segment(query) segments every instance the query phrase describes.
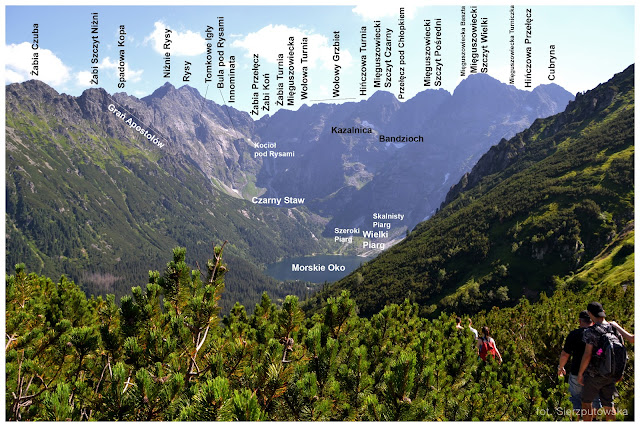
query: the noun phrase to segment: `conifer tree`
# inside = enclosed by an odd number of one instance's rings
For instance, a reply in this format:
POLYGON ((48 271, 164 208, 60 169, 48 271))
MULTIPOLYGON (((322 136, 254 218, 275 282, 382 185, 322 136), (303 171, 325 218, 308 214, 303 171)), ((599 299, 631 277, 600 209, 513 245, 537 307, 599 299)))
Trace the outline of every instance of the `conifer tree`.
MULTIPOLYGON (((164 272, 151 271, 146 288, 136 287, 116 305, 114 297, 87 299, 77 286, 63 277, 58 283, 25 271, 24 265, 17 265, 15 274, 7 277, 6 304, 6 418, 10 420, 275 420, 319 421, 338 420, 572 420, 566 383, 553 372, 565 336, 574 327, 578 311, 591 300, 600 300, 607 308, 607 314, 623 325, 633 325, 633 285, 595 287, 575 292, 564 279, 558 279, 558 290, 551 296, 542 295, 536 304, 523 299, 516 306, 471 314, 475 326, 489 326, 503 357, 503 364, 478 359, 475 340, 470 331, 455 329, 454 314, 441 313, 437 319, 421 318, 419 306, 408 298, 401 304, 389 304, 371 318, 359 317, 357 306, 347 291, 328 299, 322 311, 306 317, 295 296, 286 297, 278 307, 265 293, 251 315, 238 303, 221 320, 218 303, 226 270, 222 245, 215 248, 204 272, 188 268, 185 250, 177 247, 164 272)), ((634 346, 627 344, 630 360, 623 380, 617 384, 621 396, 616 402, 620 419, 632 419, 634 346)))

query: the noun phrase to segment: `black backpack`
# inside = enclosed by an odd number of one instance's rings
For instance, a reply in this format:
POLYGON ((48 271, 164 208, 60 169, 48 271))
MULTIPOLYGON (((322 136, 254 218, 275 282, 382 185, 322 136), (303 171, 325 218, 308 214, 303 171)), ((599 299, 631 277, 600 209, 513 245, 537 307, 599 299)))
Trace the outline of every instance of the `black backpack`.
POLYGON ((600 324, 593 325, 595 331, 600 335, 597 346, 593 350, 594 366, 597 370, 598 375, 604 377, 611 378, 618 380, 622 377, 627 361, 627 351, 622 342, 622 338, 618 334, 614 332, 613 327, 609 324, 604 325, 600 324))

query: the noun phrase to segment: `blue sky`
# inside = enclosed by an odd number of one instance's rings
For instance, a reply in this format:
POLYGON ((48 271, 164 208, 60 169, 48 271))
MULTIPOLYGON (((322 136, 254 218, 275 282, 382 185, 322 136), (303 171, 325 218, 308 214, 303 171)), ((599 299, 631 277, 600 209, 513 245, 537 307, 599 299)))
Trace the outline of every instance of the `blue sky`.
MULTIPOLYGON (((308 85, 308 102, 329 99, 333 102, 366 99, 374 93, 373 20, 380 19, 383 39, 387 29, 392 29, 391 88, 384 89, 399 97, 398 4, 383 7, 355 8, 351 6, 134 6, 7 6, 6 11, 6 84, 30 79, 33 23, 39 26, 39 78, 61 92, 77 95, 89 87, 103 87, 110 93, 123 91, 139 97, 148 95, 167 81, 177 87, 183 86, 184 61, 192 62, 190 84, 219 104, 230 97, 227 77, 222 92, 215 87, 215 80, 208 85, 204 82, 205 52, 204 30, 208 24, 217 28, 219 15, 224 17, 225 47, 225 69, 228 74, 229 55, 235 55, 236 65, 236 89, 233 107, 246 111, 251 110, 253 53, 260 54, 260 83, 264 72, 270 73, 270 114, 276 111, 276 54, 287 53, 286 39, 294 35, 296 62, 300 57, 300 42, 303 35, 309 39, 308 85), (92 48, 90 29, 92 12, 99 12, 99 86, 89 85, 92 48), (125 44, 126 82, 124 89, 118 89, 118 48, 116 44, 119 25, 125 25, 127 36, 125 44), (163 51, 157 49, 156 37, 163 37, 165 28, 172 30, 171 79, 163 78, 163 51), (363 96, 358 92, 361 73, 360 29, 367 26, 367 93, 363 96), (340 31, 340 61, 333 61, 333 31, 340 31), (333 98, 335 65, 340 65, 340 95, 333 98)), ((573 93, 590 89, 634 62, 634 8, 630 6, 531 6, 532 27, 532 86, 549 83, 550 45, 555 45, 555 82, 573 93)), ((442 88, 452 92, 461 80, 460 6, 440 6, 436 7, 405 7, 405 100, 424 89, 424 19, 442 19, 442 88)), ((488 18, 489 75, 508 83, 510 67, 509 38, 509 6, 480 5, 477 18, 488 18)), ((515 10, 515 86, 524 89, 526 6, 516 5, 515 10)), ((296 96, 294 110, 305 102, 300 99, 301 68, 298 64, 295 69, 296 96)), ((471 15, 468 5, 466 10, 467 56, 470 52, 471 15)), ((216 54, 214 74, 218 71, 216 54)), ((261 107, 264 93, 260 89, 261 107)))

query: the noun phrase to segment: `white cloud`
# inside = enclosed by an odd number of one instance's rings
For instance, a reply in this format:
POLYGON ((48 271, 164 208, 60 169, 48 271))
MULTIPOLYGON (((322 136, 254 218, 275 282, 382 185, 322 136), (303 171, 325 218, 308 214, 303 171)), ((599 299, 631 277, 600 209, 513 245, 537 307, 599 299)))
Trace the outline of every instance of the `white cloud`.
POLYGON ((87 71, 80 71, 75 74, 77 87, 78 86, 83 87, 88 87, 92 86, 91 81, 93 76, 91 72, 87 71))
POLYGON ((103 59, 102 63, 99 64, 99 68, 102 69, 117 69, 117 64, 114 60, 113 63, 110 58, 108 56, 103 59))
POLYGON ((318 95, 320 99, 330 98, 331 96, 331 94, 328 87, 324 85, 320 85, 318 95))
POLYGON ((41 48, 34 50, 29 42, 25 42, 18 44, 12 44, 5 47, 5 57, 6 61, 5 74, 6 83, 19 82, 31 79, 37 79, 53 86, 58 86, 67 81, 70 77, 70 68, 64 65, 62 61, 50 50, 41 48), (32 63, 33 59, 33 53, 38 53, 38 76, 30 74, 33 69, 32 63))
POLYGON ((127 80, 133 83, 141 81, 141 76, 143 72, 143 70, 129 70, 128 65, 127 63, 125 66, 127 80))
MULTIPOLYGON (((247 52, 246 56, 251 57, 254 53, 258 54, 261 60, 276 64, 278 54, 283 54, 286 62, 289 51, 287 45, 290 37, 294 37, 294 51, 296 67, 300 68, 303 64, 299 63, 302 53, 301 41, 304 36, 308 41, 308 61, 305 65, 312 69, 319 65, 332 70, 334 65, 333 56, 334 52, 333 43, 333 33, 330 39, 322 35, 313 33, 297 28, 293 28, 282 25, 274 25, 270 24, 253 33, 249 34, 243 38, 232 43, 231 47, 245 49, 247 52)), ((352 62, 352 57, 349 51, 341 45, 339 65, 346 69, 352 62)))
MULTIPOLYGON (((110 57, 105 57, 102 62, 99 66, 99 69, 103 69, 107 70, 111 69, 114 70, 113 76, 116 80, 120 79, 118 67, 119 64, 115 61, 111 61, 110 57)), ((126 61, 124 66, 125 70, 125 77, 127 81, 134 83, 140 81, 143 70, 134 70, 130 69, 128 64, 126 61)))
POLYGON ((171 42, 169 51, 172 56, 195 56, 204 53, 206 49, 206 42, 202 36, 189 30, 183 32, 179 32, 172 29, 161 21, 154 22, 155 29, 150 35, 145 38, 144 43, 151 42, 154 50, 163 55, 166 51, 163 46, 167 40, 166 37, 166 29, 171 30, 170 37, 171 42))
MULTIPOLYGON (((105 76, 107 71, 112 71, 112 78, 118 81, 120 76, 118 67, 119 63, 116 61, 112 61, 110 57, 103 58, 102 62, 98 64, 99 75, 101 78, 105 76)), ((76 81, 76 85, 80 87, 95 87, 90 82, 92 79, 92 74, 88 71, 80 71, 75 74, 76 81)), ((125 75, 128 83, 135 83, 140 81, 143 70, 130 70, 128 63, 125 62, 125 75)))
POLYGON ((365 20, 378 20, 390 17, 399 18, 400 6, 404 7, 405 19, 412 19, 415 14, 417 7, 410 5, 406 6, 397 4, 392 2, 384 1, 386 2, 369 2, 360 4, 353 9, 352 12, 360 16, 365 20))
POLYGON ((9 69, 5 69, 5 82, 6 84, 17 83, 24 81, 26 79, 21 74, 9 69))

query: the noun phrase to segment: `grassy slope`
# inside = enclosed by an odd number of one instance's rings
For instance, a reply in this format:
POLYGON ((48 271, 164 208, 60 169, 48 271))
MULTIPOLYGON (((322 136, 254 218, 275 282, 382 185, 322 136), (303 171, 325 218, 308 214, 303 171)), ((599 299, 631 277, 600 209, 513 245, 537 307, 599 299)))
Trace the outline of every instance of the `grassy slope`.
POLYGON ((202 262, 211 256, 212 244, 227 240, 226 257, 235 272, 230 275, 224 305, 228 307, 237 300, 252 307, 264 289, 279 297, 291 292, 304 295, 307 289, 290 287, 279 290, 277 282, 265 276, 259 268, 261 262, 272 262, 282 257, 324 251, 326 244, 311 238, 311 233, 320 235, 321 225, 305 209, 287 210, 264 209, 246 201, 230 197, 217 190, 191 162, 179 156, 171 156, 139 139, 115 138, 90 120, 65 121, 48 110, 44 103, 37 114, 27 109, 7 111, 7 159, 6 178, 7 270, 11 271, 15 263, 24 262, 33 271, 55 277, 65 273, 80 284, 90 293, 114 292, 119 295, 128 294, 131 286, 145 281, 149 267, 162 269, 167 251, 178 245, 188 247, 192 260, 202 262))
MULTIPOLYGON (((513 161, 505 168, 492 171, 462 193, 431 219, 418 225, 408 238, 333 286, 328 292, 334 294, 341 289, 349 289, 364 313, 372 314, 389 302, 399 302, 407 297, 421 304, 424 314, 445 308, 460 311, 472 311, 495 304, 508 304, 522 295, 536 297, 540 291, 553 289, 556 283, 554 277, 570 274, 598 255, 611 241, 620 235, 633 217, 633 110, 633 68, 577 99, 566 112, 534 123, 531 128, 498 146, 497 151, 509 153, 513 161)), ((309 302, 310 308, 318 304, 323 295, 309 302)))

